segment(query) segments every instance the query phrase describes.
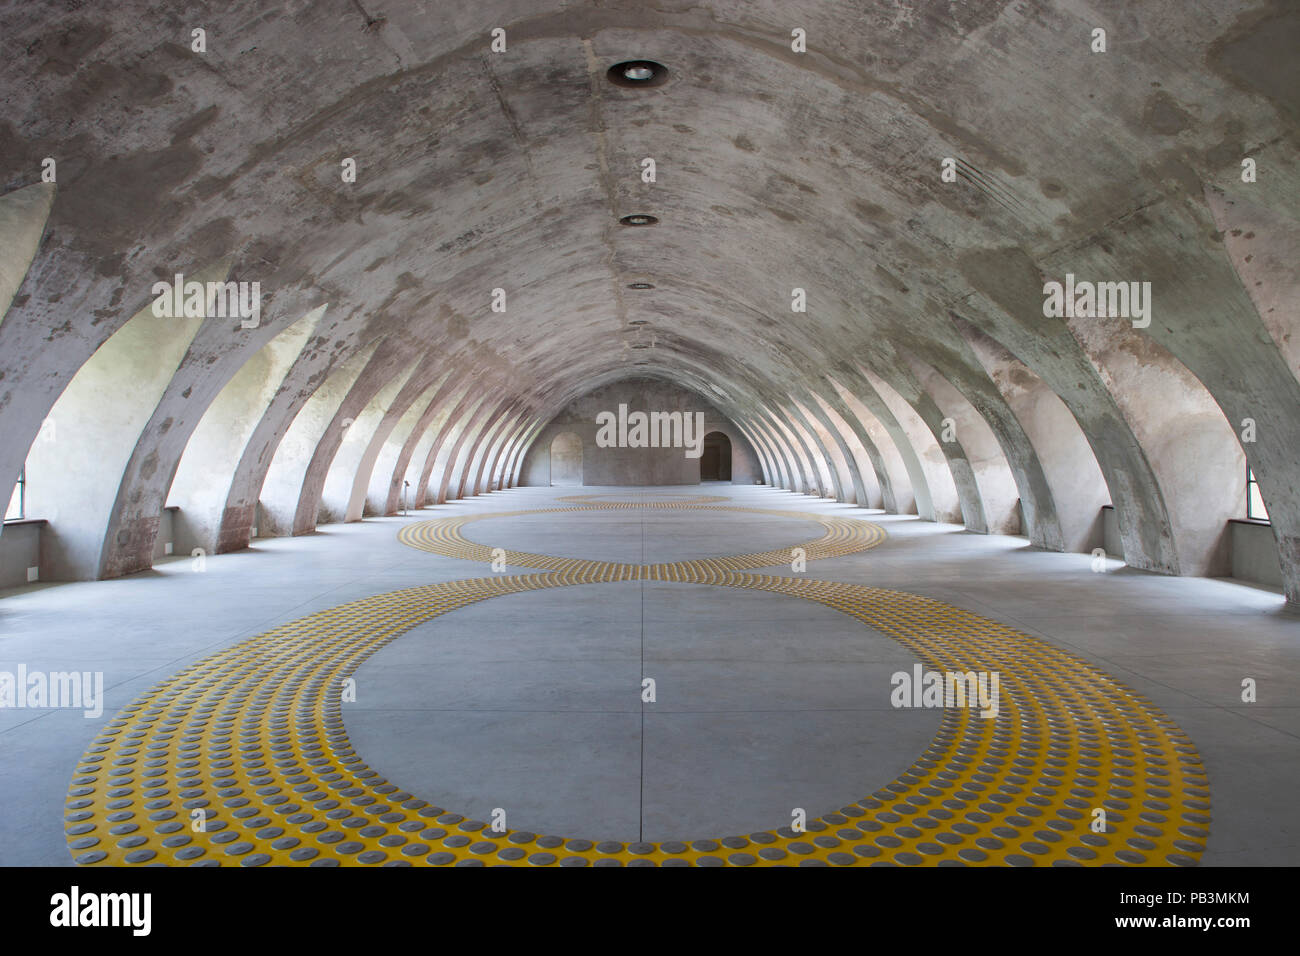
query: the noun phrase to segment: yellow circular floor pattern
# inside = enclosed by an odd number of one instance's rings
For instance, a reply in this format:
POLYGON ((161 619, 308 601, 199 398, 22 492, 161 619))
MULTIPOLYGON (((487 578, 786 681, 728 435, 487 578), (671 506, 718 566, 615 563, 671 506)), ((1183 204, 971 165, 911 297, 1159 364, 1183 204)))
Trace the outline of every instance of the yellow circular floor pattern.
MULTIPOLYGON (((537 558, 546 573, 492 576, 426 585, 369 597, 314 614, 235 645, 160 683, 110 720, 77 766, 65 813, 68 845, 80 864, 549 866, 622 865, 1195 865, 1203 851, 1210 821, 1208 782, 1193 743, 1155 705, 1083 660, 978 615, 918 595, 846 583, 748 573, 763 556, 788 564, 788 551, 644 567, 507 552, 516 566, 537 558), (620 843, 493 829, 408 794, 367 766, 348 741, 342 717, 347 681, 368 656, 416 625, 474 602, 525 591, 639 577, 771 591, 820 603, 856 618, 912 649, 927 670, 998 672, 1002 681, 998 715, 984 719, 972 708, 948 707, 935 740, 905 773, 873 793, 807 823, 805 830, 779 829, 692 842, 620 843)), ((882 530, 864 522, 780 512, 829 525, 827 536, 808 545, 808 560, 870 548, 885 538, 882 530)), ((491 560, 456 532, 467 520, 455 518, 408 527, 399 536, 413 546, 475 560, 491 560)))
POLYGON ((702 504, 720 502, 729 500, 726 496, 714 495, 682 495, 670 493, 656 493, 633 492, 629 493, 610 493, 563 496, 555 500, 565 503, 585 504, 594 503, 602 499, 615 498, 626 499, 630 497, 634 500, 619 502, 624 506, 637 506, 653 503, 651 499, 676 503, 702 504))
POLYGON ((704 510, 791 518, 820 523, 826 528, 822 537, 789 547, 749 554, 644 565, 594 561, 501 549, 505 565, 565 572, 576 571, 597 575, 596 581, 655 579, 696 583, 700 576, 725 571, 750 570, 792 563, 795 548, 803 549, 806 562, 842 556, 873 548, 885 539, 885 532, 878 526, 864 521, 804 513, 695 503, 619 503, 595 503, 580 507, 538 509, 526 511, 498 512, 448 518, 408 526, 398 533, 399 540, 412 547, 450 557, 490 564, 497 549, 465 539, 460 529, 474 521, 527 515, 649 508, 659 510, 704 510))

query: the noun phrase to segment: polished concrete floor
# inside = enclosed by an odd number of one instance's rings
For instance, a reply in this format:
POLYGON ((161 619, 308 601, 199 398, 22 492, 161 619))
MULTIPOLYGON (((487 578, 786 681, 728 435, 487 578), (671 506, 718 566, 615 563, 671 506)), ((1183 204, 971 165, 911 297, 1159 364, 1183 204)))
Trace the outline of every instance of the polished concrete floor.
MULTIPOLYGON (((939 711, 892 709, 889 676, 916 661, 900 644, 829 608, 779 594, 658 581, 625 581, 512 594, 476 604, 419 625, 369 658, 356 672, 356 701, 342 711, 351 742, 370 765, 414 794, 482 820, 504 807, 511 828, 624 841, 686 840, 783 825, 798 806, 812 817, 876 790, 915 760, 939 727, 939 711), (639 699, 643 675, 657 682, 653 705, 639 699)), ((259 541, 249 552, 209 557, 200 571, 189 558, 170 559, 151 572, 107 582, 32 586, 0 593, 0 669, 103 670, 108 698, 103 719, 187 664, 272 627, 371 594, 492 573, 482 565, 412 550, 396 541, 401 526, 432 517, 566 506, 558 498, 578 493, 629 501, 723 494, 740 506, 868 518, 888 531, 889 540, 869 551, 811 563, 803 576, 909 591, 964 608, 1060 646, 1146 695, 1179 724, 1198 746, 1210 778, 1213 823, 1202 864, 1300 864, 1294 804, 1300 770, 1300 619, 1283 612, 1280 595, 1232 581, 1170 578, 1123 569, 1117 561, 1095 574, 1090 556, 1039 553, 1020 538, 966 534, 955 527, 884 515, 767 488, 709 485, 677 489, 521 488, 395 517, 327 527, 313 536, 259 541), (1257 682, 1258 703, 1240 701, 1244 678, 1257 682)), ((471 540, 518 551, 643 564, 793 547, 822 533, 817 522, 763 515, 633 509, 484 519, 464 529, 471 540)), ((0 710, 0 864, 67 865, 63 810, 72 772, 99 724, 75 711, 0 710)))

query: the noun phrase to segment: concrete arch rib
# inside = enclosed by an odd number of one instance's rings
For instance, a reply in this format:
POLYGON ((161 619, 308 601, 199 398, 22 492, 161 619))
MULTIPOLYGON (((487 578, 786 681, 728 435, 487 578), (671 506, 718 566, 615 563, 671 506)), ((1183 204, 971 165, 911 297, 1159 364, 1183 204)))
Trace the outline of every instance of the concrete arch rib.
MULTIPOLYGON (((158 318, 149 306, 139 312, 108 339, 75 374, 51 410, 46 428, 52 440, 35 443, 28 456, 27 468, 30 508, 50 521, 42 570, 49 580, 91 580, 100 576, 107 532, 114 517, 114 506, 134 448, 204 321, 201 317, 158 318)), ((194 278, 201 282, 223 280, 229 264, 222 264, 199 272, 194 278)), ((148 537, 149 549, 161 515, 155 512, 151 528, 137 528, 137 533, 148 537)))
POLYGON ((1001 534, 1020 534, 1024 530, 1019 512, 1019 488, 1000 443, 984 417, 952 382, 932 368, 909 356, 906 360, 913 381, 923 389, 940 416, 939 443, 945 447, 959 443, 966 464, 975 483, 988 532, 1001 534))
POLYGON ((418 442, 420 436, 417 431, 425 414, 441 389, 451 379, 451 372, 443 370, 423 392, 407 405, 391 429, 385 435, 382 428, 378 431, 367 454, 373 456, 373 462, 369 468, 358 469, 346 520, 355 520, 364 516, 392 514, 400 506, 402 477, 399 472, 404 470, 407 459, 404 455, 406 447, 413 440, 418 442), (394 508, 389 508, 389 495, 395 490, 399 492, 393 502, 394 508))
MULTIPOLYGON (((289 533, 291 522, 286 514, 278 518, 261 507, 264 488, 284 439, 298 420, 299 415, 321 388, 342 368, 356 357, 362 365, 378 344, 377 339, 363 345, 358 343, 356 330, 349 331, 340 326, 346 319, 330 307, 321 317, 315 331, 285 376, 246 443, 235 470, 222 514, 217 551, 222 553, 247 547, 254 527, 272 535, 289 533)), ((281 459, 280 468, 286 468, 290 454, 305 457, 311 453, 306 434, 300 433, 293 438, 294 451, 281 459)), ((348 373, 354 380, 356 371, 348 373)))
POLYGON ((760 437, 750 422, 738 422, 738 427, 754 447, 759 458, 764 483, 772 487, 781 487, 779 472, 776 465, 776 461, 766 443, 760 437))
POLYGON ((995 340, 970 324, 957 320, 958 328, 1025 431, 1051 491, 1062 531, 1064 551, 1087 552, 1103 545, 1102 508, 1111 501, 1103 473, 1080 426, 1064 403, 1038 376, 995 340))
MULTIPOLYGON (((1149 325, 1141 329, 1127 328, 1124 340, 1136 361, 1148 363, 1147 352, 1166 353, 1186 370, 1207 430, 1186 437, 1199 444, 1213 470, 1206 475, 1217 487, 1209 489, 1208 509, 1229 517, 1240 515, 1244 497, 1232 492, 1231 462, 1244 446, 1266 504, 1279 553, 1285 592, 1292 603, 1300 601, 1300 503, 1295 476, 1300 463, 1300 382, 1275 340, 1275 334, 1239 280, 1239 272, 1217 234, 1213 211, 1198 194, 1164 200, 1144 210, 1104 247, 1092 243, 1071 261, 1081 261, 1081 273, 1125 264, 1152 287, 1149 325), (1186 238, 1175 246, 1167 242, 1170 234, 1186 238), (1255 441, 1242 442, 1242 432, 1248 430, 1255 441)), ((1218 529, 1200 527, 1180 503, 1178 522, 1191 536, 1185 547, 1198 562, 1183 573, 1200 573, 1217 563, 1222 568, 1222 550, 1205 557, 1206 536, 1218 529)), ((1269 321, 1278 328, 1289 323, 1291 335, 1300 330, 1300 319, 1272 316, 1269 321)), ((1059 253, 1048 265, 1058 270, 1063 263, 1059 253)))
POLYGON ((477 467, 472 470, 472 481, 462 487, 462 498, 467 490, 470 497, 491 491, 493 486, 492 474, 510 439, 517 427, 521 416, 519 402, 515 402, 498 418, 491 433, 485 437, 477 456, 478 462, 477 467))
POLYGON ((238 317, 205 319, 137 441, 123 475, 105 542, 100 571, 102 577, 114 577, 151 567, 153 558, 163 553, 162 542, 156 540, 159 522, 170 486, 190 437, 215 398, 251 356, 255 355, 289 322, 283 317, 246 330, 238 317))
MULTIPOLYGON (((1009 406, 949 315, 935 314, 934 321, 943 332, 925 340, 902 328, 883 345, 888 353, 887 368, 906 366, 912 380, 921 383, 947 419, 952 419, 954 442, 965 436, 972 442, 970 461, 992 531, 1012 531, 1017 523, 1034 546, 1058 552, 1066 548, 1056 501, 1035 450, 1015 412, 1009 406), (972 427, 962 428, 959 419, 967 420, 972 427), (1018 496, 1020 517, 1015 517, 1018 496)), ((938 433, 941 443, 949 430, 945 428, 938 433)), ((931 303, 931 312, 941 312, 931 303)))
POLYGON ((25 278, 38 250, 55 198, 55 186, 50 183, 35 183, 0 196, 0 325, 25 278))
POLYGON ((838 377, 854 383, 871 405, 858 398, 853 389, 833 377, 826 378, 830 388, 828 400, 837 399, 843 416, 852 426, 859 429, 858 437, 868 449, 876 449, 879 459, 876 463, 878 476, 881 476, 882 496, 887 511, 898 514, 915 514, 926 520, 935 520, 935 514, 925 477, 915 453, 892 414, 872 389, 863 390, 861 377, 845 369, 837 370, 838 377))
POLYGON ((841 499, 867 508, 868 497, 863 478, 859 473, 856 461, 845 437, 827 415, 818 403, 805 393, 806 405, 796 402, 796 408, 804 419, 813 427, 821 442, 834 456, 835 466, 839 474, 841 487, 851 491, 851 496, 841 499))
POLYGON ((764 409, 762 416, 755 420, 755 426, 767 441, 775 454, 782 472, 783 485, 787 490, 798 493, 808 493, 811 486, 810 480, 803 471, 802 464, 796 456, 792 446, 787 437, 777 426, 770 410, 764 409))
POLYGON ((422 441, 422 458, 413 458, 408 466, 407 479, 410 483, 414 505, 418 508, 437 503, 429 500, 428 489, 434 469, 445 459, 448 452, 448 442, 461 430, 463 415, 473 411, 483 399, 474 395, 468 387, 459 390, 437 414, 429 429, 430 440, 427 445, 422 441))
POLYGON ((466 392, 449 415, 445 426, 440 430, 421 471, 416 500, 420 506, 427 504, 433 505, 445 503, 445 492, 442 488, 442 480, 448 469, 454 461, 454 455, 467 429, 480 413, 488 398, 471 390, 466 392))
MULTIPOLYGON (((287 419, 281 439, 265 439, 271 456, 262 478, 256 481, 249 504, 260 503, 262 516, 257 523, 262 536, 291 536, 305 471, 319 442, 355 383, 372 358, 379 343, 375 342, 360 350, 341 363, 316 387, 294 395, 282 388, 258 427, 269 421, 274 412, 281 421, 287 419), (300 405, 292 401, 290 396, 302 398, 300 405), (281 400, 286 407, 276 408, 281 400)), ((243 520, 252 521, 249 513, 243 520)))
POLYGON ((503 490, 512 486, 514 464, 524 444, 528 439, 535 425, 535 420, 531 411, 518 419, 514 432, 503 448, 499 463, 496 468, 492 490, 503 490))
POLYGON ((1245 501, 1245 459, 1234 433, 1211 395, 1181 362, 1124 320, 1071 319, 1068 326, 1095 367, 1149 460, 1169 517, 1178 573, 1206 576, 1229 574, 1228 520, 1239 516, 1245 501))
MULTIPOLYGON (((421 477, 425 463, 440 434, 444 432, 449 417, 466 392, 466 381, 471 377, 469 371, 454 371, 451 377, 438 388, 403 444, 394 466, 389 483, 383 488, 372 485, 372 493, 385 495, 383 514, 392 514, 398 507, 404 492, 408 507, 417 507, 421 477)), ((376 483, 382 476, 376 475, 376 483)))
MULTIPOLYGON (((360 520, 366 482, 379 446, 395 424, 402 411, 414 400, 434 373, 429 360, 418 358, 405 367, 398 367, 387 381, 378 387, 340 434, 338 445, 330 459, 320 491, 316 524, 360 520)), ((361 386, 365 373, 356 383, 361 386)))
POLYGON ((534 436, 540 428, 534 420, 524 425, 519 437, 515 441, 503 466, 499 487, 502 490, 517 486, 519 479, 519 465, 534 436))
POLYGON ((273 338, 242 365, 208 407, 187 442, 168 490, 167 505, 179 508, 172 521, 175 549, 187 554, 197 547, 211 554, 217 551, 221 519, 237 466, 258 423, 323 316, 327 306, 319 306, 273 338))
POLYGON ((485 424, 466 457, 466 464, 456 485, 456 498, 461 499, 476 495, 488 457, 499 442, 503 433, 509 426, 518 408, 519 399, 512 399, 501 404, 485 424))
POLYGON ((902 456, 910 477, 918 514, 930 520, 952 523, 962 523, 962 511, 956 487, 944 453, 920 416, 882 378, 859 368, 841 373, 843 377, 855 382, 857 387, 853 394, 884 426, 902 456))
POLYGON ((1147 455, 1095 368, 1063 323, 1043 316, 1043 279, 1039 268, 1021 250, 1008 248, 964 254, 957 264, 976 290, 954 312, 998 341, 1041 378, 1066 404, 1088 439, 1106 480, 1115 509, 1126 562, 1138 568, 1178 574, 1179 566, 1169 513, 1147 455))
POLYGON ((456 499, 454 494, 448 499, 454 482, 458 483, 466 468, 471 450, 486 427, 504 404, 502 400, 487 397, 466 421, 453 442, 437 485, 436 502, 440 504, 456 499))
POLYGON ((372 401, 385 390, 406 377, 420 360, 410 361, 410 347, 396 338, 388 338, 380 343, 345 396, 315 446, 303 475, 292 524, 292 533, 296 535, 312 533, 318 524, 325 485, 331 467, 352 425, 361 419, 363 426, 359 433, 363 451, 366 430, 373 430, 383 411, 372 401))
POLYGON ((781 432, 795 453, 804 475, 804 493, 820 497, 825 497, 832 486, 832 477, 821 457, 813 449, 814 444, 807 433, 793 418, 790 412, 779 406, 773 406, 770 410, 772 422, 781 432))
POLYGON ((905 366, 885 367, 874 362, 872 367, 859 365, 865 379, 889 407, 909 438, 927 475, 927 481, 938 512, 940 501, 952 490, 960 517, 957 521, 972 533, 987 533, 988 526, 983 502, 968 455, 957 436, 945 442, 943 415, 929 394, 923 390, 905 366))
POLYGON ((813 404, 827 423, 838 433, 856 465, 856 470, 863 487, 862 496, 858 502, 861 507, 872 509, 886 510, 881 478, 881 469, 877 464, 871 452, 859 437, 862 428, 847 420, 821 393, 810 393, 813 404))
POLYGON ((846 476, 842 469, 842 463, 837 461, 836 454, 838 450, 827 444, 818 430, 808 418, 798 403, 790 399, 785 410, 787 418, 800 437, 818 471, 820 479, 818 483, 822 497, 831 497, 840 502, 846 501, 845 482, 841 479, 846 476))

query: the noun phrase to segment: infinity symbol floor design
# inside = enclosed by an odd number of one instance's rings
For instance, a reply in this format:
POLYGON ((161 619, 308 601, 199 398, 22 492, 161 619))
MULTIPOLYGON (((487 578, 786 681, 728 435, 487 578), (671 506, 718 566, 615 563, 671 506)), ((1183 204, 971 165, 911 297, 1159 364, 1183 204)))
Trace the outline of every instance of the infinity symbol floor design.
MULTIPOLYGON (((1210 822, 1208 781, 1193 743, 1153 704, 1096 668, 1042 641, 948 604, 905 592, 736 570, 773 554, 785 564, 788 551, 644 567, 506 552, 514 566, 533 558, 561 568, 538 574, 500 575, 426 585, 365 598, 305 617, 229 648, 160 683, 110 720, 83 757, 72 781, 66 815, 69 847, 79 864, 551 866, 976 865, 1195 865, 1203 852, 1210 822), (870 795, 808 822, 805 833, 788 828, 686 843, 598 843, 516 830, 494 833, 487 824, 435 807, 382 778, 350 746, 342 717, 341 686, 369 655, 418 624, 475 602, 523 591, 627 579, 653 579, 772 591, 820 603, 856 618, 912 649, 926 669, 1000 672, 999 715, 982 719, 974 709, 947 708, 935 739, 906 772, 870 795), (1096 809, 1105 810, 1105 832, 1093 832, 1096 809)), ((807 547, 809 559, 864 550, 884 541, 884 531, 865 522, 793 512, 724 509, 821 521, 829 531, 807 547)), ((410 525, 398 535, 404 543, 456 557, 490 560, 491 549, 459 537, 465 518, 410 525)), ((597 504, 531 513, 625 507, 702 507, 698 504, 597 504)))

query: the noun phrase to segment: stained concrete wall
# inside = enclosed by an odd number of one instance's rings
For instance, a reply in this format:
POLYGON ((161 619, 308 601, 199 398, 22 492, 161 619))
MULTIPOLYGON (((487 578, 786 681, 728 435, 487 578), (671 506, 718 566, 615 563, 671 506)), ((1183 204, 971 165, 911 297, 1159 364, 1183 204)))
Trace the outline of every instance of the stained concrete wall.
POLYGON ((553 486, 582 486, 584 476, 583 445, 582 437, 572 430, 565 429, 550 439, 548 456, 549 484, 553 486))
POLYGON ((1232 519, 1227 526, 1231 552, 1231 577, 1281 588, 1284 582, 1277 549, 1272 528, 1266 524, 1232 519))
MULTIPOLYGON (((1222 535, 1229 551, 1227 572, 1232 578, 1280 589, 1285 585, 1273 530, 1268 523, 1234 519, 1228 521, 1222 535)), ((1122 545, 1113 507, 1105 506, 1101 512, 1104 540, 1103 546, 1108 556, 1123 559, 1122 545)))
POLYGON ((1101 510, 1101 539, 1096 546, 1102 547, 1107 555, 1114 558, 1124 560, 1124 546, 1119 527, 1117 515, 1114 506, 1106 505, 1101 510))
MULTIPOLYGON (((41 568, 41 547, 42 535, 47 522, 43 519, 5 522, 0 533, 0 589, 21 586, 28 583, 28 568, 41 568)), ((38 569, 38 579, 45 575, 38 569)))
POLYGON ((539 434, 525 456, 520 484, 547 484, 551 481, 549 459, 552 439, 561 433, 572 432, 582 440, 582 484, 589 486, 653 485, 687 485, 700 483, 699 458, 686 458, 684 448, 601 448, 596 445, 598 414, 608 411, 617 415, 620 403, 630 411, 704 413, 705 432, 720 431, 732 441, 732 482, 751 485, 761 474, 756 454, 743 434, 717 409, 694 392, 656 379, 628 379, 597 389, 569 403, 539 434))

